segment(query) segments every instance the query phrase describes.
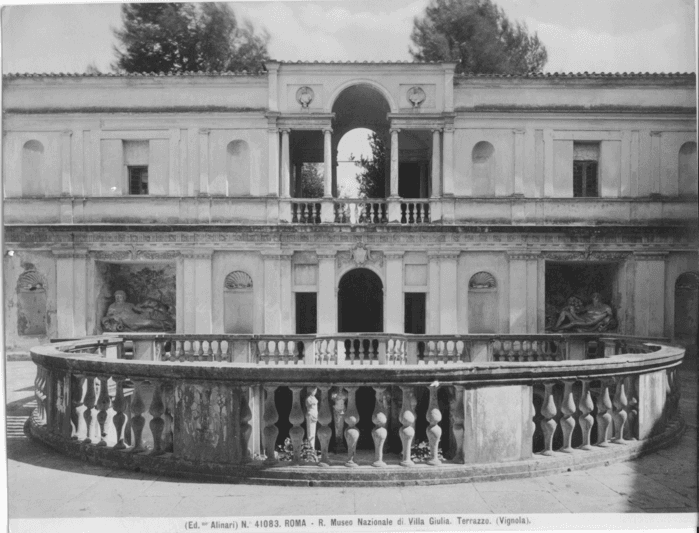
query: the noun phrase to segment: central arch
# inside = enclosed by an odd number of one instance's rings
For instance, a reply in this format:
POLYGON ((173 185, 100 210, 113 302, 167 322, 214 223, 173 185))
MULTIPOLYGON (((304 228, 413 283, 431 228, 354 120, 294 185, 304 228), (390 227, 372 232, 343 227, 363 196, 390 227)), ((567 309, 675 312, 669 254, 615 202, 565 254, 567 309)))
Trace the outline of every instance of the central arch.
POLYGON ((338 332, 343 333, 372 332, 383 332, 383 284, 378 275, 368 268, 356 268, 343 275, 339 283, 338 292, 338 332))

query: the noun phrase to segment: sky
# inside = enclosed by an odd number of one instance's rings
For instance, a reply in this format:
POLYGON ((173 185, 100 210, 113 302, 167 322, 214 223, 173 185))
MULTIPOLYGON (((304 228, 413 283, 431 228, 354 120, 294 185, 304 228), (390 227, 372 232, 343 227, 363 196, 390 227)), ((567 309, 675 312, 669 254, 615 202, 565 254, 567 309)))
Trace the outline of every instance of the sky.
MULTIPOLYGON (((536 32, 547 49, 549 59, 544 72, 696 72, 696 21, 694 0, 495 0, 510 19, 525 23, 531 33, 536 32)), ((270 57, 280 60, 409 60, 410 35, 414 18, 422 14, 429 0, 356 0, 304 1, 281 2, 263 1, 230 3, 238 17, 250 20, 256 28, 266 27, 272 37, 269 47, 270 57)), ((103 71, 108 71, 114 59, 114 40, 112 29, 121 26, 120 3, 92 3, 88 4, 54 4, 5 6, 2 11, 2 72, 83 72, 90 63, 103 71)), ((354 141, 343 143, 356 155, 368 152, 368 145, 359 134, 354 141)), ((339 160, 349 159, 349 153, 340 153, 339 160)))

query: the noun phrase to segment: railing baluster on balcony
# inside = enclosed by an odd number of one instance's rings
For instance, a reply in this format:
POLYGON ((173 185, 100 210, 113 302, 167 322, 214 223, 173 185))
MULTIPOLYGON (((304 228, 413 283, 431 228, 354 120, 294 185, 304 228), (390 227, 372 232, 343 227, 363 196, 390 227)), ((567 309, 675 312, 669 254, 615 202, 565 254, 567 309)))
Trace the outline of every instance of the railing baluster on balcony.
POLYGON ((116 436, 116 442, 112 449, 118 450, 125 449, 124 436, 123 432, 126 419, 125 411, 126 407, 126 402, 123 389, 125 378, 120 376, 114 376, 115 388, 115 396, 112 402, 112 408, 114 409, 115 413, 112 420, 115 430, 116 436))
POLYGON ((375 407, 372 416, 372 421, 376 427, 372 431, 372 436, 375 448, 375 459, 372 465, 375 467, 384 467, 386 464, 383 459, 383 449, 388 433, 385 427, 388 421, 385 410, 384 399, 385 387, 374 386, 375 396, 375 407))
POLYGON ((440 465, 441 461, 438 456, 440 438, 441 440, 442 430, 439 424, 442 418, 437 399, 437 395, 439 386, 439 382, 435 382, 430 385, 429 390, 430 399, 426 416, 429 426, 426 431, 429 444, 431 457, 425 463, 434 466, 440 465))
POLYGON ((95 382, 95 378, 91 376, 86 376, 86 386, 87 388, 83 402, 85 409, 83 416, 85 421, 86 433, 85 439, 82 441, 86 444, 92 443, 92 438, 94 437, 93 418, 93 410, 96 404, 95 382))
POLYGON ((628 418, 625 425, 624 436, 625 440, 635 440, 638 435, 638 376, 626 376, 628 405, 627 408, 628 418))
POLYGON ((553 395, 554 383, 544 383, 545 392, 544 399, 541 409, 541 414, 543 418, 540 425, 544 435, 544 448, 543 455, 553 455, 553 437, 557 424, 555 418, 557 410, 553 395))
POLYGON ((71 411, 70 416, 73 428, 71 439, 78 441, 83 434, 81 431, 84 421, 82 414, 83 400, 85 392, 84 377, 80 375, 74 374, 71 379, 71 411))
POLYGON ((562 417, 560 421, 561 428, 563 435, 563 445, 560 451, 569 453, 573 451, 572 442, 572 438, 576 423, 574 416, 576 409, 573 394, 573 381, 564 381, 564 386, 563 399, 561 405, 561 409, 562 417))
POLYGON ((329 404, 328 393, 331 387, 322 385, 318 387, 320 391, 320 401, 317 420, 319 425, 317 432, 321 450, 321 457, 319 462, 319 466, 329 466, 330 463, 328 453, 329 444, 332 436, 332 430, 330 426, 332 422, 332 415, 329 404))
POLYGON ((107 410, 109 409, 111 401, 110 400, 108 388, 108 377, 100 376, 99 378, 100 390, 96 405, 98 411, 97 420, 99 426, 100 438, 99 442, 95 445, 100 446, 106 446, 107 444, 105 438, 107 435, 105 428, 105 424, 107 419, 107 410))
POLYGON ((292 394, 292 407, 289 416, 289 421, 292 425, 289 431, 289 434, 293 448, 293 460, 296 464, 300 462, 303 442, 304 430, 300 427, 304 420, 304 416, 300 400, 301 387, 290 387, 292 394))
POLYGON ((579 402, 578 408, 580 412, 579 422, 582 432, 582 444, 581 449, 587 450, 591 450, 591 431, 594 423, 594 419, 591 413, 594 409, 594 405, 591 397, 589 380, 582 380, 582 390, 579 402))
POLYGON ((250 422, 252 419, 252 411, 249 404, 249 390, 247 386, 243 386, 240 391, 240 432, 241 454, 241 462, 246 463, 252 460, 251 452, 249 447, 252 434, 253 428, 250 422))
POLYGON ((263 438, 266 457, 265 464, 274 464, 278 462, 275 449, 276 441, 279 431, 276 425, 279 418, 275 402, 275 392, 278 387, 272 386, 265 386, 265 399, 263 415, 263 438))
POLYGON ((403 394, 402 403, 402 410, 399 419, 402 425, 399 433, 402 445, 402 455, 401 466, 413 466, 414 464, 411 458, 411 448, 413 439, 415 435, 415 431, 414 427, 416 419, 415 411, 413 388, 408 386, 400 386, 403 394))
POLYGON ((38 365, 35 380, 35 396, 37 408, 37 414, 40 421, 43 425, 47 423, 47 393, 46 395, 49 372, 44 368, 38 365))
POLYGON ((624 427, 627 421, 628 415, 626 411, 628 404, 626 393, 626 386, 624 376, 615 378, 616 385, 614 398, 612 403, 614 408, 612 416, 614 425, 614 435, 613 442, 621 444, 625 442, 624 435, 624 427))
POLYGON ((606 447, 609 443, 609 433, 612 420, 612 415, 610 411, 612 410, 612 403, 609 392, 609 382, 604 378, 600 380, 600 393, 597 399, 597 446, 606 447))
POLYGON ((356 448, 360 433, 359 429, 356 426, 360 419, 356 404, 356 395, 357 387, 344 387, 347 391, 348 403, 345 415, 345 421, 348 427, 345 431, 345 438, 347 443, 348 453, 348 459, 344 466, 353 467, 358 466, 355 460, 356 448))
POLYGON ((150 403, 149 412, 152 417, 149 426, 153 439, 153 448, 150 453, 152 456, 163 455, 164 451, 162 442, 165 423, 162 417, 165 411, 165 406, 162 397, 162 384, 159 379, 151 383, 154 387, 152 399, 150 403))
POLYGON ((134 386, 134 391, 131 404, 131 411, 132 415, 131 420, 131 426, 133 433, 133 446, 131 450, 132 453, 138 453, 146 451, 142 436, 145 425, 145 419, 143 415, 146 409, 142 393, 142 388, 144 384, 144 380, 133 380, 134 386))

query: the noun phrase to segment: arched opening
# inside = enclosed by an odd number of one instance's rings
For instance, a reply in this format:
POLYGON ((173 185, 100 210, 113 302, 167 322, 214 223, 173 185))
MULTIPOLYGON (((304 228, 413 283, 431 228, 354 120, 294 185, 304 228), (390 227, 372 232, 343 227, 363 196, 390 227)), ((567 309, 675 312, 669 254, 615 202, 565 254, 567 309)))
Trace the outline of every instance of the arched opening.
POLYGON ((227 188, 229 196, 241 196, 250 194, 250 160, 248 143, 242 140, 231 141, 227 146, 227 188))
POLYGON ((472 154, 473 184, 473 192, 474 196, 491 196, 495 194, 494 181, 494 148, 492 144, 486 141, 480 141, 473 147, 472 154))
POLYGON ((674 333, 674 340, 685 345, 688 350, 696 353, 696 348, 698 341, 697 337, 698 331, 697 324, 699 317, 699 272, 687 272, 680 275, 677 279, 675 285, 674 333))
POLYGON ((697 189, 698 174, 697 165, 697 144, 694 142, 685 142, 679 150, 678 159, 678 168, 679 190, 679 195, 697 195, 697 189))
POLYGON ((337 182, 338 196, 342 198, 383 197, 385 190, 385 151, 380 137, 372 130, 365 128, 356 128, 349 131, 342 136, 338 144, 337 157, 337 182))
POLYGON ((34 140, 30 140, 25 143, 22 150, 22 191, 24 196, 44 196, 44 186, 42 182, 42 176, 44 148, 41 142, 34 140))
POLYGON ((338 332, 345 333, 368 332, 383 332, 383 285, 378 275, 366 268, 358 268, 349 271, 340 279, 338 295, 338 332))
POLYGON ((234 271, 227 275, 224 281, 224 333, 231 334, 246 334, 253 333, 254 302, 253 295, 253 282, 251 277, 246 273, 242 271, 234 271))

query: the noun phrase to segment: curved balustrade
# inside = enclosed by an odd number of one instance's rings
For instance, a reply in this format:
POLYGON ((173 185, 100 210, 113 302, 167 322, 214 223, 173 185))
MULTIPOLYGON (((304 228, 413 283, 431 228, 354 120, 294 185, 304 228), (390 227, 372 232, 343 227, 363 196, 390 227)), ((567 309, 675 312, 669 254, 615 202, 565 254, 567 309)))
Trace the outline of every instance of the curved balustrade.
POLYGON ((589 466, 633 457, 668 444, 679 436, 684 425, 679 414, 679 382, 675 371, 685 353, 682 349, 622 336, 502 335, 441 336, 376 334, 298 335, 177 335, 131 334, 127 336, 108 335, 35 348, 31 356, 38 368, 34 387, 38 405, 28 424, 31 435, 66 453, 105 464, 226 480, 263 480, 295 484, 312 482, 333 484, 444 483, 487 477, 507 477, 589 466), (279 448, 288 437, 291 453, 279 448))

